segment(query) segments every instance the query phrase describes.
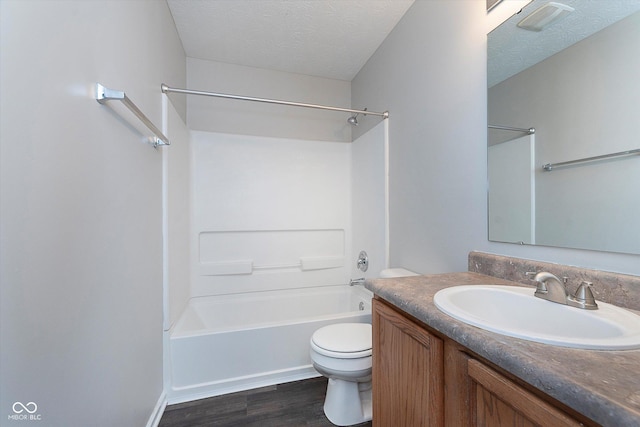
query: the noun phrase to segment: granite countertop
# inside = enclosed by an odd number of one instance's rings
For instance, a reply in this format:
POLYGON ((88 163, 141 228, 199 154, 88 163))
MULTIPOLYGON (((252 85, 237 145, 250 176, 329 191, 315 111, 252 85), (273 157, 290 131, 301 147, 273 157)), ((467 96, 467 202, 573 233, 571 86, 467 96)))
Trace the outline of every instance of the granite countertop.
POLYGON ((433 303, 433 296, 438 290, 452 286, 480 284, 523 286, 517 283, 477 273, 465 272, 386 279, 367 280, 364 286, 381 298, 467 348, 552 397, 604 426, 640 426, 640 350, 612 351, 601 351, 566 348, 537 343, 493 333, 461 322, 439 311, 433 303))

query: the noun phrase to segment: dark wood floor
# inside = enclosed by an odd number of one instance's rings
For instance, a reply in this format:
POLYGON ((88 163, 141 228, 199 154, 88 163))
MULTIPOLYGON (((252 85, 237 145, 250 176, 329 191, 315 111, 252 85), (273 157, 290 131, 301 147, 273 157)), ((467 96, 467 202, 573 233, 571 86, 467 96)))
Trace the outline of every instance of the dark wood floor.
MULTIPOLYGON (((242 427, 246 426, 267 427, 301 427, 305 426, 324 427, 334 426, 327 419, 323 411, 323 406, 327 383, 327 379, 323 377, 311 379, 262 388, 173 405, 167 406, 158 427, 201 427, 205 426, 226 427, 242 427)), ((371 426, 371 422, 359 424, 359 427, 371 426)))

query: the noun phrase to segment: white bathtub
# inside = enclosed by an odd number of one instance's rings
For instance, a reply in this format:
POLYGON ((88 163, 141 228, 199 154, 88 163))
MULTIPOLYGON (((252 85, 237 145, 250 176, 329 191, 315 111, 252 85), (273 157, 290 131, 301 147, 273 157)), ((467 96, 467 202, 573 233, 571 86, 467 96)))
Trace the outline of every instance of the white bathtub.
POLYGON ((172 387, 169 393, 169 403, 176 403, 274 384, 319 376, 311 364, 309 353, 309 339, 316 329, 329 324, 343 322, 371 322, 371 302, 372 294, 361 286, 351 286, 344 285, 197 298, 192 299, 172 331, 170 339, 172 387))

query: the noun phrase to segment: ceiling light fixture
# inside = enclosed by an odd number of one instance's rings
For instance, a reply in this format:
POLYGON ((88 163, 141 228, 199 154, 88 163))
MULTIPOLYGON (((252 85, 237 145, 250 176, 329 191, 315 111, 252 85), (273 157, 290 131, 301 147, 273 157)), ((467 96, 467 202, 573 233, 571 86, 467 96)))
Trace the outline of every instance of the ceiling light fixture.
POLYGON ((519 22, 516 26, 527 30, 539 32, 545 27, 565 17, 575 10, 574 8, 557 2, 550 2, 537 9, 519 22))

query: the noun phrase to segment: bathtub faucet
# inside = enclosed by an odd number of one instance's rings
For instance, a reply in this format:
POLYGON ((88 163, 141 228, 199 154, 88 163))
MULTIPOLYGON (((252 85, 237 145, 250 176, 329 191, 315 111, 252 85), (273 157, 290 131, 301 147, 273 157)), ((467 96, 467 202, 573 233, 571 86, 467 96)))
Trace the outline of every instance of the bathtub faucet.
POLYGON ((359 285, 363 285, 365 281, 365 278, 363 277, 361 278, 355 279, 351 279, 349 283, 350 286, 359 285))

